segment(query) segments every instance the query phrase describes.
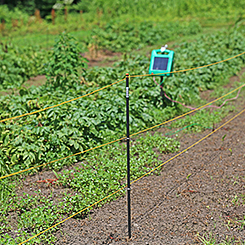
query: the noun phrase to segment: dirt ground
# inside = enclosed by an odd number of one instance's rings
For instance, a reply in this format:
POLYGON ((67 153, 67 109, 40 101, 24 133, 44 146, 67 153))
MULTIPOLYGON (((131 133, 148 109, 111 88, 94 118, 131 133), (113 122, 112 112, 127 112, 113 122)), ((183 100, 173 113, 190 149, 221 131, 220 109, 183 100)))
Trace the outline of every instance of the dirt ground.
MULTIPOLYGON (((73 218, 60 225, 61 230, 56 233, 58 240, 56 244, 126 244, 134 245, 140 244, 202 244, 197 235, 213 237, 217 244, 228 238, 233 239, 230 244, 242 244, 245 240, 245 191, 244 187, 245 181, 245 133, 244 129, 245 123, 245 112, 238 117, 203 141, 170 162, 162 168, 161 174, 148 176, 140 180, 131 186, 132 238, 128 240, 127 211, 126 189, 124 196, 98 209, 93 210, 88 217, 82 220, 73 218), (243 225, 238 222, 243 220, 243 225)), ((194 143, 213 130, 209 129, 201 133, 184 134, 180 137, 181 151, 194 143)), ((238 100, 232 102, 237 108, 237 112, 231 112, 216 128, 224 123, 244 108, 244 97, 240 96, 238 100)), ((163 163, 176 154, 161 155, 163 163)))
POLYGON ((111 66, 120 58, 122 54, 117 52, 113 52, 108 50, 91 50, 81 55, 84 57, 89 61, 88 64, 89 67, 99 66, 102 67, 106 67, 111 66))

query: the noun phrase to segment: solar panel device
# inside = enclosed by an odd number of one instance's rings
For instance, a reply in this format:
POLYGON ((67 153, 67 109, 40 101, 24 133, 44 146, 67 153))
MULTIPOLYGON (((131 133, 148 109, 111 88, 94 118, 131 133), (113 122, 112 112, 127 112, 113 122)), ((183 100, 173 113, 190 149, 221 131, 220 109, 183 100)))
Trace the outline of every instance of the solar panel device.
POLYGON ((172 76, 172 73, 168 73, 171 72, 173 68, 174 52, 175 51, 167 50, 166 47, 167 46, 163 47, 163 48, 155 50, 152 51, 150 65, 149 70, 149 74, 153 74, 159 76, 172 76))

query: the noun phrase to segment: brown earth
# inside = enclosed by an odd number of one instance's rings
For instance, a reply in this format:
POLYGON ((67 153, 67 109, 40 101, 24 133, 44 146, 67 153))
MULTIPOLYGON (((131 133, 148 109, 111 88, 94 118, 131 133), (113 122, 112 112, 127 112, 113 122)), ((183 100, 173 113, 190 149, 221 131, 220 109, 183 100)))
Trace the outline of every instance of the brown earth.
POLYGON ((84 53, 83 56, 84 57, 89 61, 88 66, 91 67, 98 66, 103 67, 107 67, 111 66, 117 61, 121 58, 121 53, 114 52, 107 50, 91 50, 91 51, 84 53))
POLYGON ((31 77, 29 80, 25 82, 24 86, 27 87, 27 88, 32 86, 32 85, 36 86, 40 86, 45 84, 46 80, 46 76, 44 75, 39 75, 35 77, 31 77))

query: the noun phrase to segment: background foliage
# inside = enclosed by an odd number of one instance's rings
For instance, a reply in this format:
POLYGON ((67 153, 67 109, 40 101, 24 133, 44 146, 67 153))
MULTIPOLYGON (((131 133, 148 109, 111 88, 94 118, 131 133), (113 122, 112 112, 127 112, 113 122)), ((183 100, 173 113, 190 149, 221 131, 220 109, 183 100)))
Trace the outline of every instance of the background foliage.
MULTIPOLYGON (((207 0, 184 0, 180 2, 178 0, 166 1, 157 1, 143 0, 139 1, 135 0, 106 0, 102 1, 92 0, 91 1, 85 0, 81 1, 77 0, 78 1, 73 1, 72 7, 81 10, 85 12, 95 12, 99 9, 105 13, 113 17, 120 15, 128 14, 136 16, 150 15, 154 15, 158 16, 163 15, 179 16, 192 15, 197 15, 201 13, 205 15, 209 15, 214 13, 218 13, 220 15, 224 15, 227 10, 229 14, 230 13, 235 10, 240 9, 241 12, 245 7, 244 1, 236 0, 228 0, 230 1, 223 0, 219 1, 207 0)), ((56 2, 63 3, 67 1, 47 0, 13 0, 9 1, 4 1, 7 6, 12 10, 17 7, 18 8, 29 14, 33 14, 36 8, 40 10, 43 16, 47 15, 51 10, 53 6, 56 2)))
POLYGON ((33 76, 36 76, 43 73, 45 64, 47 65, 49 52, 45 51, 45 52, 37 47, 33 47, 19 48, 8 43, 2 43, 0 50, 0 89, 10 89, 21 87, 22 84, 33 76))

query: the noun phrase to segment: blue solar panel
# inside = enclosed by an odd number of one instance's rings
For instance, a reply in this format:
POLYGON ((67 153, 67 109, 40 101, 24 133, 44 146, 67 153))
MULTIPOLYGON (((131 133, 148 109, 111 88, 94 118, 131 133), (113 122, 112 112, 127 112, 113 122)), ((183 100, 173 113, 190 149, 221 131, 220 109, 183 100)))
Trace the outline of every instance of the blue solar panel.
POLYGON ((153 66, 153 70, 167 70, 168 62, 169 58, 161 57, 155 57, 154 60, 153 66))

